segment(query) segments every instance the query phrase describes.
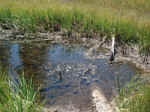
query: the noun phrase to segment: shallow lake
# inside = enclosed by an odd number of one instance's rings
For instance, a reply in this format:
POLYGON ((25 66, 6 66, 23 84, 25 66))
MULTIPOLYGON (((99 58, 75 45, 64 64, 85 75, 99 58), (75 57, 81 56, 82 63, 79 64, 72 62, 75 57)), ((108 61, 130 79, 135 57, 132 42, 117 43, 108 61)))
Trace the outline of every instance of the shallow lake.
POLYGON ((14 77, 18 77, 19 72, 23 71, 27 79, 32 77, 36 86, 41 86, 41 94, 46 101, 46 104, 50 106, 55 105, 60 105, 73 103, 82 110, 86 110, 87 105, 90 105, 91 101, 91 93, 94 87, 98 87, 102 92, 104 96, 108 101, 112 99, 113 96, 115 96, 118 86, 122 87, 130 81, 132 77, 136 74, 136 68, 132 64, 128 63, 116 63, 110 64, 109 60, 109 56, 105 56, 108 51, 109 50, 101 49, 92 52, 92 55, 88 55, 89 48, 80 44, 76 43, 76 44, 67 45, 59 43, 53 43, 50 41, 31 42, 25 43, 6 41, 0 41, 0 66, 8 71, 8 73, 14 77), (119 81, 119 86, 118 84, 119 81))

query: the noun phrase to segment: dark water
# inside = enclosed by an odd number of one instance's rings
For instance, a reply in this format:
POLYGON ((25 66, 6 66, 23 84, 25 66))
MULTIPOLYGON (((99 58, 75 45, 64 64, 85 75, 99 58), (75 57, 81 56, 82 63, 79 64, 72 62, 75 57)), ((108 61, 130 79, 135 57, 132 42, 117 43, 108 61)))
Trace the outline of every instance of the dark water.
MULTIPOLYGON (((33 77, 35 86, 42 86, 41 93, 46 101, 47 99, 47 104, 56 104, 61 100, 69 100, 72 98, 74 98, 72 102, 78 102, 83 103, 79 101, 86 96, 91 96, 87 93, 89 93, 92 87, 96 85, 102 90, 106 98, 110 99, 117 87, 117 80, 118 78, 121 86, 123 86, 130 81, 130 80, 136 72, 136 68, 130 64, 126 63, 110 64, 108 60, 109 60, 107 56, 105 56, 105 50, 99 50, 91 56, 96 56, 103 55, 103 58, 98 57, 92 58, 89 56, 87 56, 88 48, 79 44, 65 45, 57 43, 46 42, 42 42, 22 43, 4 41, 0 41, 0 66, 8 70, 13 77, 17 77, 19 71, 24 71, 25 76, 27 79, 33 77)), ((88 102, 89 99, 85 99, 85 102, 88 102)))

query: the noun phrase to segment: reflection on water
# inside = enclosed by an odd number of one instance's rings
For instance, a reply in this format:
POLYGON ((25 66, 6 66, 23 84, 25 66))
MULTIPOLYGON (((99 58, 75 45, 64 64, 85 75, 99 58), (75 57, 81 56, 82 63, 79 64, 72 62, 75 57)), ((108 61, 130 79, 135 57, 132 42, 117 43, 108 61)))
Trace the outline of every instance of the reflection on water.
POLYGON ((76 48, 68 48, 62 45, 56 44, 55 45, 49 46, 48 49, 48 53, 47 58, 49 58, 45 61, 49 61, 55 63, 60 63, 60 62, 62 63, 69 62, 67 63, 72 62, 76 63, 81 63, 85 60, 83 51, 84 49, 77 46, 76 48))
POLYGON ((22 64, 20 57, 20 52, 19 54, 20 49, 19 51, 20 46, 19 48, 20 45, 16 43, 14 44, 9 44, 10 49, 9 64, 9 71, 8 69, 9 72, 8 73, 11 78, 13 81, 17 81, 18 77, 18 76, 17 72, 19 68, 22 64))
MULTIPOLYGON (((83 98, 86 96, 89 96, 90 89, 94 84, 101 88, 105 94, 106 98, 110 98, 113 93, 113 91, 116 87, 116 80, 118 75, 122 86, 131 79, 132 75, 135 74, 136 69, 129 64, 112 64, 114 65, 109 64, 107 57, 105 58, 100 58, 90 59, 85 55, 88 49, 79 44, 67 46, 60 44, 52 44, 49 42, 43 42, 37 43, 39 42, 29 43, 15 43, 3 41, 0 41, 0 62, 1 66, 11 66, 14 71, 18 66, 23 65, 22 69, 23 69, 26 77, 28 78, 33 77, 35 85, 41 85, 44 87, 40 90, 46 100, 50 104, 60 103, 60 99, 64 100, 64 98, 70 98, 75 97, 74 101, 78 100, 84 102, 83 98)), ((105 52, 99 51, 99 55, 105 55, 105 52)), ((87 98, 85 101, 87 102, 87 98)))
POLYGON ((20 46, 19 48, 20 45, 15 43, 16 44, 10 44, 10 56, 9 63, 12 68, 16 68, 17 66, 22 65, 22 63, 20 59, 20 55, 19 50, 20 46))

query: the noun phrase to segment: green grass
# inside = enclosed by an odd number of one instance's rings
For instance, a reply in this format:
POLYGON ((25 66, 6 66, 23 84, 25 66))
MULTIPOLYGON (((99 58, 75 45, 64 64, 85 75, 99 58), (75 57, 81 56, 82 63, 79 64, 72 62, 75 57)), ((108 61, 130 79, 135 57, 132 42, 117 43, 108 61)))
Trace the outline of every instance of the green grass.
POLYGON ((40 104, 38 100, 39 100, 39 92, 34 90, 33 83, 32 85, 32 80, 28 81, 25 80, 23 76, 21 76, 19 80, 19 84, 12 84, 12 83, 11 79, 8 78, 6 73, 1 71, 0 72, 0 77, 1 75, 0 82, 0 112, 40 112, 41 105, 40 104))
POLYGON ((134 82, 136 81, 131 81, 128 85, 120 90, 120 94, 118 98, 119 100, 118 99, 118 104, 120 111, 121 112, 150 112, 150 106, 149 108, 150 102, 150 88, 149 83, 145 83, 142 81, 134 82))
POLYGON ((20 31, 27 32, 43 32, 47 31, 54 32, 57 26, 60 30, 67 29, 68 33, 66 34, 68 35, 73 32, 83 34, 80 36, 85 36, 94 38, 97 37, 102 37, 106 35, 109 39, 112 33, 116 35, 116 38, 120 38, 121 43, 132 44, 138 44, 142 52, 140 53, 148 53, 150 48, 150 14, 146 12, 150 11, 150 5, 149 1, 145 0, 123 0, 125 1, 119 0, 93 0, 91 3, 91 0, 71 0, 73 1, 65 0, 14 0, 13 2, 10 0, 0 0, 0 22, 8 24, 12 28, 14 23, 19 29, 20 31))

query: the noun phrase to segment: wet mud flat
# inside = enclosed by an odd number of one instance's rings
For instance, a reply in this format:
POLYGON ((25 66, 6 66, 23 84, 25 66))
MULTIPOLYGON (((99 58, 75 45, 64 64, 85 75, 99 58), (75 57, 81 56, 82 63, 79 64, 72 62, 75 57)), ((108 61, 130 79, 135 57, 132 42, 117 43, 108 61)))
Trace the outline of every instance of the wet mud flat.
POLYGON ((26 42, 8 41, 0 41, 0 64, 9 71, 12 69, 15 71, 11 73, 14 77, 18 77, 13 73, 18 73, 21 69, 24 73, 27 79, 32 77, 36 86, 41 88, 40 93, 41 91, 42 98, 45 102, 45 111, 54 112, 113 112, 114 107, 112 103, 111 103, 117 94, 118 88, 125 86, 131 79, 135 75, 137 71, 136 67, 129 63, 124 62, 109 64, 109 58, 108 54, 109 50, 100 48, 93 50, 93 48, 85 44, 81 44, 81 42, 60 43, 57 41, 44 41, 26 42))

